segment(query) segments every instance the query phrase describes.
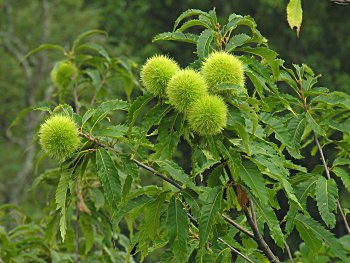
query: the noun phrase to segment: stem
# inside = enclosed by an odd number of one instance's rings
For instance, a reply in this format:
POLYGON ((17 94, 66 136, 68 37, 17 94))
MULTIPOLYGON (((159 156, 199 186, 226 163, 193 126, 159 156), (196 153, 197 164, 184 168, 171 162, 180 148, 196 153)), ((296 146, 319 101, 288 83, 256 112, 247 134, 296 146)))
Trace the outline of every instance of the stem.
POLYGON ((251 263, 255 263, 239 251, 233 247, 221 238, 219 236, 218 240, 223 243, 227 246, 233 251, 246 260, 251 263))
POLYGON ((290 250, 288 243, 286 241, 284 242, 288 255, 289 258, 291 263, 294 263, 293 257, 290 250))
MULTIPOLYGON (((326 175, 328 180, 331 179, 330 172, 330 170, 326 162, 326 159, 325 159, 323 150, 321 146, 317 137, 316 133, 314 133, 314 138, 318 148, 319 154, 320 152, 322 162, 325 170, 326 171, 326 175)), ((338 210, 339 210, 347 232, 350 236, 350 228, 345 214, 343 210, 339 201, 338 199, 337 202, 336 200, 338 210)))
POLYGON ((248 236, 253 239, 255 238, 253 233, 252 233, 248 230, 243 227, 227 216, 223 214, 222 215, 222 216, 226 222, 227 222, 236 228, 240 231, 248 236))
POLYGON ((249 202, 251 209, 252 219, 255 225, 257 225, 256 215, 253 201, 250 199, 249 198, 249 202))
POLYGON ((143 163, 135 159, 132 159, 138 166, 144 168, 144 169, 149 171, 155 175, 161 178, 174 186, 180 190, 183 190, 182 186, 176 182, 162 174, 151 167, 146 165, 143 163))
MULTIPOLYGON (((247 219, 248 223, 252 229, 254 236, 255 241, 257 242, 260 248, 264 253, 266 255, 270 262, 274 263, 278 263, 280 262, 279 260, 273 253, 268 245, 260 234, 258 228, 257 224, 256 224, 251 216, 247 207, 246 206, 243 210, 247 219)), ((254 208, 255 207, 251 207, 251 209, 255 214, 254 208)))
POLYGON ((74 101, 75 109, 77 113, 78 115, 80 111, 80 104, 78 95, 76 87, 74 87, 73 93, 74 101))

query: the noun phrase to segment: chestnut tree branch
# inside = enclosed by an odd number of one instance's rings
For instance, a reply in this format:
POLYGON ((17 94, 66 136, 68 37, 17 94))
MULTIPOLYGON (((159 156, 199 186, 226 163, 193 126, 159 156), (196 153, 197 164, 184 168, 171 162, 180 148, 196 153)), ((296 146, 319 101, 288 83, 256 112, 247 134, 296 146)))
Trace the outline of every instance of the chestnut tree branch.
MULTIPOLYGON (((164 175, 153 168, 141 162, 136 159, 130 159, 134 162, 140 167, 148 171, 166 181, 172 185, 180 190, 184 190, 180 184, 169 178, 164 175)), ((110 150, 116 151, 116 150, 113 145, 109 145, 104 143, 81 131, 78 132, 80 136, 85 138, 89 141, 100 147, 107 149, 112 149, 110 150)), ((246 234, 250 237, 253 238, 253 234, 225 215, 222 215, 225 221, 235 227, 242 232, 246 234)), ((234 248, 221 238, 218 238, 219 241, 223 243, 234 252, 245 259, 246 261, 254 263, 249 258, 234 248)), ((198 226, 198 223, 196 219, 188 212, 187 211, 187 215, 193 225, 198 226)))
MULTIPOLYGON (((259 232, 258 227, 256 223, 250 214, 248 208, 244 206, 243 210, 248 222, 248 223, 252 229, 254 236, 255 241, 257 242, 260 248, 267 257, 271 263, 276 263, 280 262, 278 258, 274 255, 270 248, 263 238, 259 232)), ((255 212, 254 207, 251 207, 251 210, 254 211, 253 213, 255 214, 255 212)))

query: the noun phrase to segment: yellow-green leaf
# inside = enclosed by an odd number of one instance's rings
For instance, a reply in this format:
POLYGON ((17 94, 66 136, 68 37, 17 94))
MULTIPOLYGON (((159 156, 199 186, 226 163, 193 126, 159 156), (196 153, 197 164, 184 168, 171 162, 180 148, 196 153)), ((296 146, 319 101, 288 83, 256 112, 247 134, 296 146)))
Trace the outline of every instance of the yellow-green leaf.
POLYGON ((301 4, 301 0, 290 0, 287 6, 287 19, 288 23, 292 30, 296 27, 297 35, 299 38, 299 34, 302 22, 302 13, 303 13, 301 4))

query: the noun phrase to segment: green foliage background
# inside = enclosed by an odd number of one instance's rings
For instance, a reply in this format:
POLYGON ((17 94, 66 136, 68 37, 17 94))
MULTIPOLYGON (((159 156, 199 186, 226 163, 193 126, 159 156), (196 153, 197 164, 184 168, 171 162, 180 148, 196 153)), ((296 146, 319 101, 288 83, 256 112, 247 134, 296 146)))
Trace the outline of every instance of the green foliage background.
MULTIPOLYGON (((160 32, 169 31, 178 15, 187 9, 194 8, 209 10, 215 5, 219 17, 224 19, 233 12, 254 17, 262 34, 269 39, 269 46, 280 54, 286 61, 298 64, 306 63, 323 75, 319 83, 333 90, 348 91, 350 80, 350 61, 347 54, 350 49, 350 19, 347 19, 350 7, 336 5, 328 1, 303 1, 304 18, 299 40, 287 26, 285 11, 287 1, 277 0, 235 1, 202 1, 198 0, 180 1, 170 0, 162 1, 124 0, 79 1, 69 0, 35 0, 31 1, 17 0, 0 0, 0 85, 0 145, 0 203, 11 203, 20 204, 28 214, 34 218, 40 218, 45 203, 39 202, 51 194, 49 188, 34 192, 28 192, 29 186, 39 172, 33 160, 39 152, 33 139, 40 119, 37 114, 24 115, 28 107, 39 104, 43 99, 52 96, 53 90, 48 74, 59 57, 50 52, 44 52, 21 64, 24 55, 44 42, 56 43, 65 46, 70 45, 77 35, 89 29, 96 28, 108 31, 109 37, 105 44, 113 55, 125 55, 136 61, 135 68, 142 64, 146 58, 156 53, 167 53, 176 58, 183 66, 194 60, 193 48, 187 45, 169 42, 151 44, 152 37, 160 32), (23 119, 19 112, 23 111, 23 119)), ((182 156, 178 156, 180 163, 185 161, 182 156)), ((46 167, 51 167, 49 162, 46 167)))

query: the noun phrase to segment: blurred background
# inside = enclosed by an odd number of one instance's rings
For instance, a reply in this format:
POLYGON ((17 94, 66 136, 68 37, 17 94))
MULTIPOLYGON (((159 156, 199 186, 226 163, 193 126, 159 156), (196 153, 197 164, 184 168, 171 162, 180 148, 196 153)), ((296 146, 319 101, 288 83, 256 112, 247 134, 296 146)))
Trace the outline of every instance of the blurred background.
POLYGON ((135 61, 138 66, 142 65, 146 58, 156 53, 165 53, 172 56, 184 66, 194 59, 193 50, 189 45, 167 42, 152 43, 152 38, 158 33, 171 31, 175 20, 182 12, 190 8, 195 8, 207 11, 215 7, 219 17, 224 20, 232 13, 252 16, 256 21, 261 32, 269 41, 269 46, 278 52, 288 65, 295 63, 305 63, 324 76, 320 79, 321 85, 333 90, 341 90, 348 93, 350 64, 349 54, 350 46, 350 6, 337 5, 328 0, 314 1, 302 1, 304 14, 300 38, 288 27, 285 10, 288 0, 257 0, 253 1, 221 0, 214 1, 194 0, 154 0, 150 1, 140 0, 101 0, 97 1, 87 0, 0 0, 0 147, 0 204, 9 203, 21 204, 29 214, 40 216, 40 207, 46 205, 39 195, 45 195, 45 190, 34 193, 28 190, 35 177, 40 173, 34 160, 40 151, 37 146, 35 133, 42 116, 36 112, 32 113, 30 107, 52 97, 53 89, 50 80, 50 72, 55 62, 63 57, 55 57, 55 52, 42 52, 21 63, 23 56, 42 43, 53 43, 68 47, 79 34, 90 29, 101 29, 107 31, 109 36, 103 44, 114 57, 124 55, 135 61), (33 207, 33 200, 39 204, 33 207))

